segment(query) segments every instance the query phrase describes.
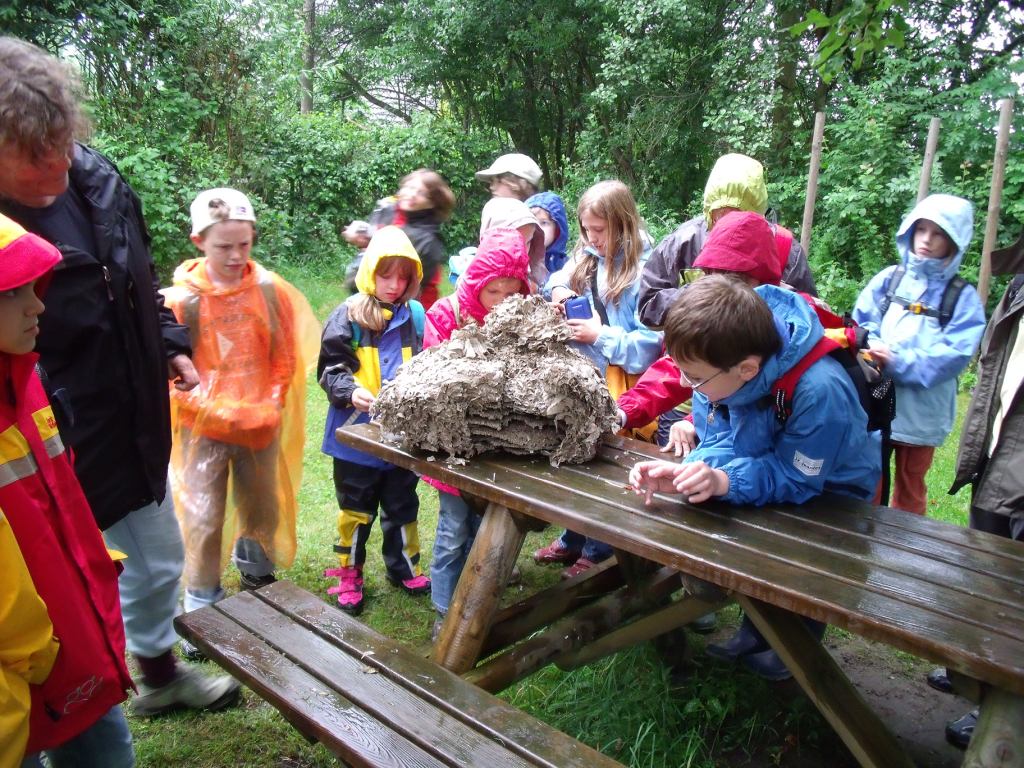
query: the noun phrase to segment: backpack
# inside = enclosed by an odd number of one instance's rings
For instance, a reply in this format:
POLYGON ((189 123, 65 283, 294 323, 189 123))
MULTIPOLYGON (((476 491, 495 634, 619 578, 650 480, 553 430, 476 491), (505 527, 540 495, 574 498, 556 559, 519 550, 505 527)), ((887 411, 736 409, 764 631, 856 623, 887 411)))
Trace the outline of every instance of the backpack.
POLYGON ((941 327, 945 327, 952 317, 961 293, 969 283, 958 275, 953 276, 945 287, 938 309, 916 302, 910 302, 905 299, 895 296, 895 292, 906 272, 906 267, 901 263, 893 271, 885 283, 885 294, 879 308, 883 317, 892 303, 902 306, 909 312, 938 318, 941 327))
POLYGON ((820 301, 806 294, 800 294, 808 300, 825 328, 825 334, 804 357, 773 384, 770 397, 779 424, 785 424, 791 415, 793 395, 798 381, 805 371, 818 360, 827 355, 838 361, 854 385, 861 406, 867 417, 867 431, 882 431, 882 504, 887 503, 890 484, 889 466, 891 425, 896 413, 895 385, 891 377, 868 356, 867 332, 848 316, 840 317, 820 301))

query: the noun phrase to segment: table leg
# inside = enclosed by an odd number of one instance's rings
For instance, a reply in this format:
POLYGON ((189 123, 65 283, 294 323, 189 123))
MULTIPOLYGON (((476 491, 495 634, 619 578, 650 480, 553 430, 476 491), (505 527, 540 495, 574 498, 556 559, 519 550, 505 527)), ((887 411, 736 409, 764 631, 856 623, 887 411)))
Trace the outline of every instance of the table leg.
POLYGON ((434 648, 432 658, 438 664, 458 674, 468 671, 476 664, 498 609, 500 600, 525 539, 526 530, 509 509, 491 502, 487 507, 465 566, 454 593, 450 608, 434 648))
POLYGON ((804 691, 850 750, 860 765, 866 768, 913 768, 913 763, 902 747, 877 715, 872 711, 829 653, 813 636, 798 615, 738 593, 736 598, 758 629, 782 659, 804 691))
POLYGON ((984 690, 978 723, 968 747, 963 764, 964 768, 1021 768, 1024 764, 1024 732, 1020 726, 1024 721, 1024 698, 999 689, 988 689, 984 690))

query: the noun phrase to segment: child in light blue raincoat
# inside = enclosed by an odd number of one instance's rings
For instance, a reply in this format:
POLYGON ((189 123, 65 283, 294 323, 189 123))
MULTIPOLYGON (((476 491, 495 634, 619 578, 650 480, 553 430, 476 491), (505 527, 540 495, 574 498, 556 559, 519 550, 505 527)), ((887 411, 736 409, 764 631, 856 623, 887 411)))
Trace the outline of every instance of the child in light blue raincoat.
POLYGON ((944 194, 932 194, 917 204, 902 222, 895 237, 901 264, 881 270, 859 295, 852 318, 872 333, 871 355, 889 371, 896 384, 896 416, 891 428, 896 464, 891 506, 924 515, 927 507, 925 476, 933 460, 934 452, 954 427, 958 375, 963 371, 978 348, 985 325, 984 309, 975 288, 959 278, 957 273, 973 234, 973 207, 966 199, 944 194))

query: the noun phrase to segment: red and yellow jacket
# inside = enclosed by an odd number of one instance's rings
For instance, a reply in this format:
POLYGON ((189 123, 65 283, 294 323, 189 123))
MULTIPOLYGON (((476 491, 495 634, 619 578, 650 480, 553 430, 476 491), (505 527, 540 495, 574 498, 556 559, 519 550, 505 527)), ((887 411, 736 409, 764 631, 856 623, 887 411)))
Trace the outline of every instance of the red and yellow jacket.
MULTIPOLYGON (((116 570, 65 452, 53 414, 34 369, 37 355, 0 355, 0 380, 4 389, 0 401, 0 503, 37 594, 46 607, 52 628, 33 611, 17 611, 4 616, 0 632, 4 646, 0 653, 21 654, 21 659, 3 658, 4 687, 0 687, 0 722, 6 725, 0 737, 0 755, 24 739, 23 725, 9 734, 6 724, 18 720, 17 709, 24 696, 11 688, 9 673, 22 671, 30 684, 31 701, 27 750, 28 754, 59 745, 90 727, 114 705, 124 700, 132 683, 124 660, 125 640, 118 598, 116 570), (55 641, 60 644, 52 669, 46 676, 47 650, 55 641)), ((27 585, 4 557, 4 576, 0 584, 0 606, 12 604, 27 585)))

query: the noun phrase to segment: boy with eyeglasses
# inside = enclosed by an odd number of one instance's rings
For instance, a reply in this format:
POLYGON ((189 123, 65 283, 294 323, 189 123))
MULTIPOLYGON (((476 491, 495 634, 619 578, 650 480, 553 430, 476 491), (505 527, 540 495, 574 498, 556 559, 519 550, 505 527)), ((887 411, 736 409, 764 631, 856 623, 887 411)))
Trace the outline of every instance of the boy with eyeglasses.
MULTIPOLYGON (((653 493, 683 494, 691 504, 714 498, 737 504, 802 503, 826 491, 870 500, 881 473, 880 435, 867 432, 867 418, 853 384, 839 362, 826 356, 813 363, 801 376, 792 394, 792 413, 784 423, 778 420, 775 409, 765 404, 775 383, 810 352, 825 333, 816 314, 803 296, 768 284, 753 288, 733 276, 709 275, 687 289, 685 299, 676 303, 665 318, 665 342, 670 355, 681 371, 680 382, 693 389, 693 422, 701 442, 681 463, 662 460, 637 463, 630 473, 629 482, 650 503, 653 493)), ((741 660, 750 670, 769 680, 786 680, 792 674, 746 616, 736 634, 723 644, 708 646, 708 654, 729 661, 741 660)), ((811 632, 821 638, 826 625, 805 619, 811 632)))

